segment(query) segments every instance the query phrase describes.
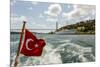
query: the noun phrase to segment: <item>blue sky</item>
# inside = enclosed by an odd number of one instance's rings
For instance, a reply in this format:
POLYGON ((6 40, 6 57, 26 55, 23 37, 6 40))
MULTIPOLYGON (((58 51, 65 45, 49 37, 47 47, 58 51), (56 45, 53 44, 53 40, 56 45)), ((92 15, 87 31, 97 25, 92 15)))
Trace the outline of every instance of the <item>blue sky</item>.
MULTIPOLYGON (((11 29, 21 29, 22 27, 22 23, 23 25, 22 21, 25 21, 23 20, 27 21, 26 27, 29 29, 56 29, 56 23, 57 21, 59 25, 58 26, 59 28, 65 25, 72 24, 74 24, 80 21, 85 20, 94 19, 95 17, 95 6, 93 5, 87 5, 73 4, 59 3, 55 3, 41 2, 27 1, 23 1, 11 0, 11 5, 10 3, 11 9, 11 29)), ((35 30, 33 31, 40 32, 48 32, 52 30, 35 30)))

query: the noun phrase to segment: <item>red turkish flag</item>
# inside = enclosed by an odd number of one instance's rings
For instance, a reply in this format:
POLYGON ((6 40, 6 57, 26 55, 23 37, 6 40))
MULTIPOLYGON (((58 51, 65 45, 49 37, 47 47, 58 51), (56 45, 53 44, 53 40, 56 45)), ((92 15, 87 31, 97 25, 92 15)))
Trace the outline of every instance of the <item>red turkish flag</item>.
POLYGON ((25 28, 25 32, 24 41, 21 48, 20 53, 24 54, 26 56, 41 56, 43 49, 43 48, 46 44, 44 40, 42 39, 37 39, 36 36, 26 29, 25 28))

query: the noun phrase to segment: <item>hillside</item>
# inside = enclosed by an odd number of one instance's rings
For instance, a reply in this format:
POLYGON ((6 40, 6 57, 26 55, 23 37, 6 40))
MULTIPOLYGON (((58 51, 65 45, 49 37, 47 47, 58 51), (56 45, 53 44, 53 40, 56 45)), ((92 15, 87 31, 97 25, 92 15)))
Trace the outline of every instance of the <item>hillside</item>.
MULTIPOLYGON (((61 31, 65 32, 64 31, 66 32, 66 30, 75 30, 73 31, 77 34, 95 34, 95 19, 91 20, 88 20, 75 23, 77 24, 66 25, 56 30, 55 32, 63 32, 61 31)), ((53 32, 52 31, 52 33, 53 33, 53 32)))

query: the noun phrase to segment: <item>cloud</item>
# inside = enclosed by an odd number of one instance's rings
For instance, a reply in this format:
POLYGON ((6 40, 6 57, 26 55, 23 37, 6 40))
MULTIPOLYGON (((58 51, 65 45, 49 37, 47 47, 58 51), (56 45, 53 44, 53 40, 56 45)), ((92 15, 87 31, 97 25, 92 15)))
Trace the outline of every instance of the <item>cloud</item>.
POLYGON ((40 13, 39 18, 44 18, 43 14, 41 14, 40 13))
POLYGON ((19 19, 21 21, 28 21, 28 18, 25 16, 20 16, 19 19))
POLYGON ((73 5, 73 10, 67 13, 63 12, 65 13, 62 13, 62 17, 65 17, 70 20, 73 19, 77 19, 83 16, 85 16, 89 15, 90 16, 95 15, 95 6, 91 5, 73 5))
POLYGON ((38 3, 39 2, 32 1, 30 2, 34 5, 37 5, 38 3))
POLYGON ((55 22, 59 19, 56 18, 47 18, 46 21, 55 22))
POLYGON ((11 29, 21 29, 23 23, 22 22, 27 19, 25 19, 25 16, 19 16, 16 14, 11 14, 10 20, 11 22, 11 29))
MULTIPOLYGON (((39 3, 37 2, 31 1, 31 4, 33 5, 37 5, 39 3)), ((30 10, 34 9, 33 8, 32 6, 28 8, 30 10)))
POLYGON ((19 20, 18 17, 20 17, 16 14, 11 14, 10 21, 11 19, 11 23, 15 23, 19 20))
POLYGON ((69 19, 71 18, 71 15, 77 12, 77 5, 73 5, 73 10, 69 12, 65 13, 67 12, 63 12, 62 15, 62 17, 65 17, 69 19))
POLYGON ((16 14, 11 14, 11 23, 19 23, 25 21, 29 20, 25 17, 27 16, 19 16, 16 14))
POLYGON ((67 5, 67 8, 70 9, 72 7, 69 5, 67 5))
POLYGON ((60 4, 52 4, 48 7, 48 11, 46 11, 43 13, 53 17, 56 17, 61 13, 62 9, 60 4))
POLYGON ((35 21, 32 19, 33 17, 19 16, 16 14, 11 14, 10 21, 11 19, 11 29, 21 29, 23 24, 23 21, 26 21, 27 22, 26 27, 26 28, 31 29, 40 29, 44 28, 45 29, 49 27, 45 24, 40 23, 35 21))

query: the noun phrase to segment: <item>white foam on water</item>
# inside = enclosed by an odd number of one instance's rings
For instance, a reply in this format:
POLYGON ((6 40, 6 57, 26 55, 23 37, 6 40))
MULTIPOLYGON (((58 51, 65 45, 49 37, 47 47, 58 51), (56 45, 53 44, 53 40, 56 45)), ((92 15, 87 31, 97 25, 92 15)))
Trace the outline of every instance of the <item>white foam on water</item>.
MULTIPOLYGON (((89 57, 93 57, 92 58, 94 61, 94 57, 92 53, 92 48, 90 47, 84 47, 77 44, 71 43, 66 43, 66 45, 64 47, 66 46, 67 47, 66 51, 65 49, 62 50, 65 51, 68 53, 72 53, 72 56, 78 56, 78 59, 82 62, 89 62, 90 60, 84 56, 86 52, 87 53, 91 53, 87 55, 91 56, 89 57)), ((71 57, 70 55, 69 58, 71 57)), ((68 56, 67 55, 67 57, 68 57, 68 56)))
MULTIPOLYGON (((78 59, 82 62, 86 62, 91 61, 86 57, 84 56, 86 52, 87 53, 91 53, 92 52, 92 48, 90 47, 84 47, 77 44, 71 43, 71 41, 69 40, 63 40, 59 42, 63 42, 65 43, 58 46, 56 47, 58 48, 53 48, 53 44, 47 43, 43 50, 42 56, 38 57, 33 57, 35 56, 31 57, 28 57, 26 61, 23 63, 25 64, 21 63, 21 60, 19 66, 22 65, 27 65, 25 66, 31 65, 46 64, 57 64, 62 63, 62 61, 60 51, 64 52, 65 54, 65 51, 67 55, 67 53, 71 53, 72 54, 68 54, 67 56, 64 57, 72 58, 73 56, 77 56, 78 54, 78 59), (67 47, 66 49, 64 48, 67 47)), ((91 54, 90 56, 94 59, 95 57, 91 54)), ((13 62, 15 58, 15 57, 14 55, 13 62)), ((13 65, 14 62, 11 64, 13 65)), ((23 57, 22 55, 21 57, 23 57)), ((74 62, 73 60, 72 62, 74 62)))
MULTIPOLYGON (((46 46, 45 49, 46 52, 41 61, 40 64, 51 64, 62 63, 61 57, 59 53, 54 52, 54 49, 51 48, 54 46, 49 47, 51 46, 46 46), (48 51, 48 49, 49 49, 49 50, 48 51)), ((49 45, 51 45, 50 43, 49 45)))
POLYGON ((64 42, 68 43, 72 41, 70 40, 62 40, 58 42, 64 42))
POLYGON ((60 54, 58 53, 52 53, 53 49, 52 48, 53 46, 52 45, 48 43, 49 44, 45 46, 42 56, 38 57, 32 57, 28 59, 25 63, 25 65, 31 65, 44 64, 51 64, 62 63, 60 56, 60 54), (31 60, 33 61, 30 61, 31 60))

